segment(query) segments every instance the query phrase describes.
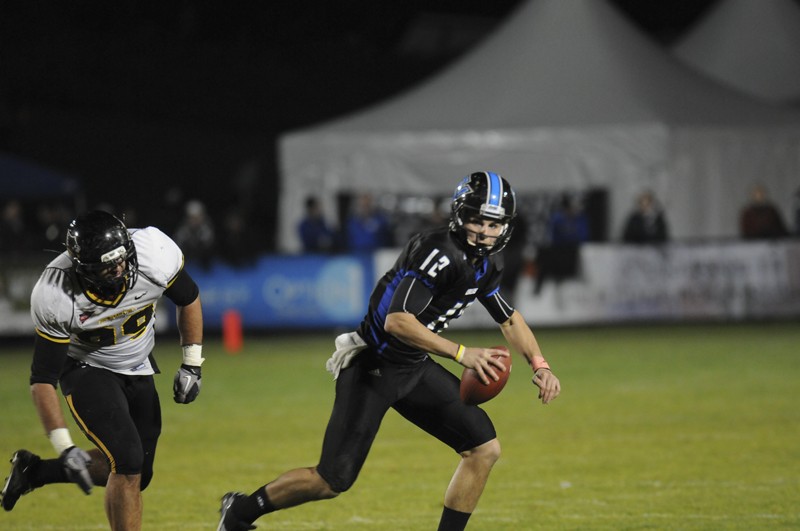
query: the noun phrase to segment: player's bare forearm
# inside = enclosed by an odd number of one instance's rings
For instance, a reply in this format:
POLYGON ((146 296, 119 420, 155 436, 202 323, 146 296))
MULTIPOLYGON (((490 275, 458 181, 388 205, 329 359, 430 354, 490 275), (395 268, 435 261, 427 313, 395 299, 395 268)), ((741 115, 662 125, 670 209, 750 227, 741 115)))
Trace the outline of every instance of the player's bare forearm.
POLYGON ((31 385, 32 399, 46 434, 49 434, 52 430, 66 427, 65 421, 59 398, 55 389, 51 384, 45 383, 35 383, 31 385))
POLYGON ((500 378, 497 373, 506 369, 502 362, 492 356, 507 356, 506 351, 474 347, 468 348, 453 342, 436 334, 421 324, 413 314, 401 312, 387 314, 385 325, 385 330, 405 343, 411 346, 432 354, 447 358, 454 359, 462 365, 476 370, 481 381, 488 384, 490 378, 496 381, 500 378))
POLYGON ((411 346, 430 353, 444 357, 455 358, 459 345, 436 334, 421 324, 413 314, 402 312, 394 312, 387 315, 384 329, 398 339, 411 346))
POLYGON ((200 296, 198 296, 193 302, 186 306, 176 308, 176 316, 180 337, 181 345, 202 344, 203 340, 203 325, 202 308, 200 296))
POLYGON ((505 322, 501 324, 501 330, 504 336, 513 349, 522 354, 526 359, 530 365, 535 357, 542 357, 542 353, 537 341, 532 331, 519 312, 515 311, 511 317, 505 322))
POLYGON ((520 314, 516 310, 509 320, 501 325, 501 329, 504 336, 514 349, 523 354, 534 371, 532 381, 539 389, 538 396, 544 405, 559 396, 561 388, 559 379, 549 370, 549 366, 542 355, 541 350, 532 331, 520 314))

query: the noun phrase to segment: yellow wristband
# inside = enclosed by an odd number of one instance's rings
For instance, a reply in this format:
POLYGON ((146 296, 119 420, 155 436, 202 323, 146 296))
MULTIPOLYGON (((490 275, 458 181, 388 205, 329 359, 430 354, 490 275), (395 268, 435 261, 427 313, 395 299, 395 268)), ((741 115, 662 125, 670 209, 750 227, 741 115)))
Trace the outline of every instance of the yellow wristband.
POLYGON ((456 362, 460 363, 463 358, 465 350, 465 346, 463 345, 459 345, 455 359, 456 362))

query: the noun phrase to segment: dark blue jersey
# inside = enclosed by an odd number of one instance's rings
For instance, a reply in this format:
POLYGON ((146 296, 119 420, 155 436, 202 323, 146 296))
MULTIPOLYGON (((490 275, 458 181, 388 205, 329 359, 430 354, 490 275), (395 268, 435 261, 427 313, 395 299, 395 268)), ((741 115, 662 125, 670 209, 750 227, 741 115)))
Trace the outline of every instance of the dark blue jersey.
POLYGON ((446 227, 419 233, 412 237, 391 269, 379 281, 370 297, 368 312, 360 326, 359 333, 370 346, 383 358, 394 363, 407 364, 420 362, 427 357, 426 353, 408 345, 384 331, 384 326, 387 314, 402 311, 414 314, 421 323, 436 334, 447 328, 450 321, 462 315, 465 309, 477 300, 485 306, 496 322, 501 323, 509 319, 514 310, 500 295, 499 286, 502 273, 502 259, 500 254, 491 255, 473 264, 454 239, 452 234, 446 227))

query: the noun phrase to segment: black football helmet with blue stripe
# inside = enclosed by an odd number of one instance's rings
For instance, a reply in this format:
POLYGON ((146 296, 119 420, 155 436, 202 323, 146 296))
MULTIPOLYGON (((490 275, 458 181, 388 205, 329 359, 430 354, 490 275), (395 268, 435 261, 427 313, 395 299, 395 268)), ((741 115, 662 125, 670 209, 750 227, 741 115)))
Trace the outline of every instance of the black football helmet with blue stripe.
POLYGON ((498 174, 491 172, 476 172, 464 178, 455 189, 451 204, 450 231, 454 233, 458 242, 471 257, 482 257, 499 252, 506 246, 513 231, 513 222, 516 216, 516 200, 514 191, 506 180, 498 174), (464 225, 470 217, 474 216, 499 222, 504 225, 502 232, 492 245, 472 245, 468 243, 468 239, 464 225))

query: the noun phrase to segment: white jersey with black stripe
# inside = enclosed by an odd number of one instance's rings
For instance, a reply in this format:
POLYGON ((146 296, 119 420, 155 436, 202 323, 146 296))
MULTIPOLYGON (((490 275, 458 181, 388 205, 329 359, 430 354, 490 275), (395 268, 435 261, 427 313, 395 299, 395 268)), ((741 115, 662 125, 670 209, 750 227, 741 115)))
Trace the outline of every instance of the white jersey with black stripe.
POLYGON ((153 374, 154 370, 148 358, 155 344, 155 312, 158 301, 165 290, 169 287, 183 267, 183 254, 171 238, 155 227, 129 230, 137 252, 139 274, 134 285, 117 301, 100 302, 82 289, 67 251, 61 254, 47 266, 33 289, 31 297, 31 313, 37 334, 50 341, 69 344, 68 356, 92 366, 106 369, 123 374, 153 374))

